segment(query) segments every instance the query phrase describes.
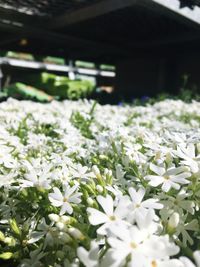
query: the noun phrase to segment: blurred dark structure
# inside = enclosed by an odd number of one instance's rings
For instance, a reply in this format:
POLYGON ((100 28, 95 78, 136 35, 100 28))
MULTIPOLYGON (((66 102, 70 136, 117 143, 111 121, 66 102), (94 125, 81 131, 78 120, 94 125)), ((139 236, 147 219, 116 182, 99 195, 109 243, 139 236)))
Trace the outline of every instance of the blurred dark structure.
POLYGON ((59 56, 66 58, 83 60, 115 64, 117 68, 116 87, 118 94, 129 98, 133 96, 152 95, 164 90, 172 92, 176 92, 181 86, 181 76, 185 74, 190 76, 191 87, 195 85, 200 89, 200 0, 67 0, 0 0, 0 50, 12 50, 46 55, 59 56))

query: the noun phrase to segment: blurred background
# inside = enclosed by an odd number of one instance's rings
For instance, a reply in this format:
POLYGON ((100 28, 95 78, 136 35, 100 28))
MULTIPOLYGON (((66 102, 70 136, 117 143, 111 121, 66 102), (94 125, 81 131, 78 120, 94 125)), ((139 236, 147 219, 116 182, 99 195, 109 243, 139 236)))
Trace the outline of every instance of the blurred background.
POLYGON ((137 102, 138 99, 145 102, 151 99, 159 97, 161 99, 167 96, 174 98, 183 98, 184 100, 199 99, 200 91, 200 0, 0 0, 0 96, 2 101, 11 96, 20 99, 30 99, 45 102, 54 100, 89 98, 96 99, 102 103, 119 104, 123 102, 137 102))

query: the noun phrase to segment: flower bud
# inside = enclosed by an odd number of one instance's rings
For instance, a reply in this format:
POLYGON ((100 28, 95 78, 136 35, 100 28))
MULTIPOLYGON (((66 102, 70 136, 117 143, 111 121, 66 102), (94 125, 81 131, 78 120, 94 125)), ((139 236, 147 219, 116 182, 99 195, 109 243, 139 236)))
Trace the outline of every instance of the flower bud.
POLYGON ((0 231, 0 241, 4 242, 5 238, 4 234, 0 231))
POLYGON ((74 237, 76 239, 83 240, 85 238, 83 234, 82 235, 81 231, 76 228, 72 227, 68 230, 68 231, 72 237, 74 237))
POLYGON ((170 217, 168 221, 167 229, 169 234, 173 234, 175 231, 175 230, 179 223, 180 219, 180 217, 178 213, 176 212, 174 212, 170 217))
POLYGON ((15 219, 11 219, 10 222, 10 226, 12 230, 16 235, 20 236, 21 235, 21 231, 17 224, 17 223, 15 219))
POLYGON ((169 227, 174 228, 176 228, 178 226, 180 219, 180 217, 178 213, 176 212, 174 212, 170 217, 168 223, 169 227))
POLYGON ((101 180, 102 178, 99 168, 95 165, 92 167, 92 169, 95 175, 98 180, 101 180))
POLYGON ((66 224, 69 223, 71 218, 68 216, 64 215, 62 216, 61 217, 61 221, 66 224))
POLYGON ((168 152, 166 155, 166 161, 168 164, 172 162, 173 158, 171 154, 171 153, 168 152))
POLYGON ((92 170, 96 176, 100 175, 100 173, 99 168, 95 165, 93 165, 92 168, 92 170))
POLYGON ((105 155, 99 155, 99 158, 102 160, 109 160, 109 158, 105 155))
POLYGON ((4 240, 4 244, 5 243, 9 246, 15 246, 16 243, 14 238, 10 237, 6 237, 4 240))
POLYGON ((58 222, 57 221, 56 226, 60 231, 62 231, 66 230, 66 225, 62 222, 58 222))
POLYGON ((51 221, 54 222, 58 222, 60 218, 59 215, 55 214, 49 214, 48 216, 51 221))
POLYGON ((96 188, 99 193, 102 193, 103 191, 103 187, 101 185, 97 185, 96 188))
POLYGON ((90 196, 88 199, 87 197, 87 202, 89 206, 92 206, 94 202, 94 201, 90 196))
POLYGON ((12 258, 13 254, 12 252, 5 252, 0 254, 0 259, 4 260, 8 260, 12 258))

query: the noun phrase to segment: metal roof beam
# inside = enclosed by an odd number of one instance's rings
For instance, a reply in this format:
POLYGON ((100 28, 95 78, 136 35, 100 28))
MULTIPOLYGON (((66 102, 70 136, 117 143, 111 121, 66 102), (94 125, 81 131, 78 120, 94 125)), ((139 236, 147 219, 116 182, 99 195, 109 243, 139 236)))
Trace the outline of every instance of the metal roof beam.
POLYGON ((48 27, 54 29, 60 28, 85 21, 114 11, 128 7, 140 2, 142 0, 103 0, 96 3, 86 7, 73 11, 68 11, 62 15, 58 17, 53 19, 52 22, 49 23, 48 27))
POLYGON ((6 30, 7 32, 20 34, 24 38, 34 38, 40 40, 48 41, 52 43, 57 44, 65 50, 69 50, 73 47, 74 50, 79 49, 81 49, 82 53, 87 48, 91 53, 92 54, 98 54, 99 50, 101 53, 108 54, 112 54, 121 53, 125 55, 129 55, 127 54, 131 52, 126 49, 119 47, 111 45, 93 41, 87 40, 80 38, 75 37, 64 34, 58 33, 48 30, 41 28, 30 27, 19 23, 15 24, 17 23, 10 21, 5 22, 0 20, 0 29, 6 30))
POLYGON ((100 16, 128 7, 132 6, 136 4, 150 8, 156 9, 162 11, 168 16, 174 17, 177 20, 185 24, 189 24, 196 28, 200 26, 200 8, 196 7, 192 10, 188 8, 180 8, 180 2, 177 0, 103 0, 101 1, 86 7, 73 11, 67 11, 62 15, 54 19, 48 23, 48 28, 55 29, 63 28, 68 26, 92 19, 96 17, 100 16))

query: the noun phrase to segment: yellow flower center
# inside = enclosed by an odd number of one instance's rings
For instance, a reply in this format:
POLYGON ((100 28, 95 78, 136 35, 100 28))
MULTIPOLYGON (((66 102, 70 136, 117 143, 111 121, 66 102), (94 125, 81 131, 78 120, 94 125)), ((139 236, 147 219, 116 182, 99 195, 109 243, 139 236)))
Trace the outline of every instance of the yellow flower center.
POLYGON ((65 196, 63 199, 63 202, 68 202, 68 200, 65 196))
POLYGON ((157 267, 157 264, 155 260, 154 259, 151 263, 151 266, 153 267, 157 267))
POLYGON ((115 221, 116 219, 116 217, 112 215, 113 216, 111 216, 108 218, 112 221, 115 221))
POLYGON ((175 200, 174 203, 174 205, 179 205, 179 204, 178 200, 175 200))
POLYGON ((170 178, 171 177, 167 175, 165 176, 164 177, 165 180, 169 180, 170 178))
POLYGON ((135 242, 131 242, 130 245, 130 246, 132 249, 136 249, 137 248, 137 244, 135 242))

